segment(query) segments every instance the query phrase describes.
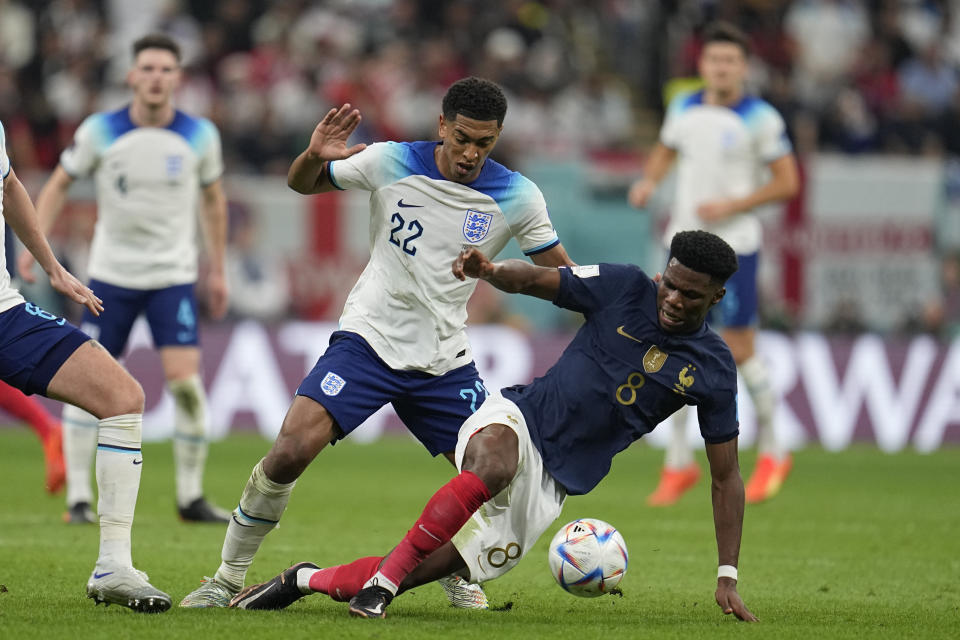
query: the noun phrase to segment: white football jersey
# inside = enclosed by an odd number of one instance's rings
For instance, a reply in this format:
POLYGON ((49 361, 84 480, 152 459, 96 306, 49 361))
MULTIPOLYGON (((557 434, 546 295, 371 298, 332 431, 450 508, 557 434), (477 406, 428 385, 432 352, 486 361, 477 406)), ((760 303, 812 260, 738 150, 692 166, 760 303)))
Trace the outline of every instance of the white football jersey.
MULTIPOLYGON (((25 301, 16 289, 11 286, 11 279, 6 267, 6 257, 4 250, 0 256, 0 312, 5 311, 25 301)), ((5 130, 0 123, 0 175, 5 180, 9 173, 11 168, 5 145, 5 130)), ((0 224, 0 251, 5 245, 5 225, 0 224)), ((0 183, 0 215, 2 215, 3 208, 2 199, 2 183, 0 183)))
POLYGON ((114 285, 134 289, 154 289, 195 282, 197 278, 197 213, 199 189, 216 181, 224 171, 219 134, 212 122, 177 111, 172 122, 164 127, 138 127, 131 121, 128 106, 118 111, 92 114, 76 130, 73 144, 61 153, 60 166, 73 177, 93 175, 95 179, 98 215, 90 253, 89 277, 114 285))
POLYGON ((538 253, 560 244, 540 190, 528 179, 487 158, 478 178, 468 185, 449 181, 440 174, 433 155, 437 142, 375 143, 351 158, 330 163, 330 180, 339 189, 362 189, 370 192, 370 260, 347 299, 339 328, 360 334, 392 369, 415 370, 440 375, 473 360, 465 332, 466 306, 477 280, 458 281, 451 273, 451 265, 463 247, 475 246, 492 259, 514 236, 526 256, 538 253))
POLYGON ((753 192, 764 183, 768 164, 793 151, 781 116, 771 105, 759 98, 748 96, 732 107, 704 104, 702 91, 680 95, 671 102, 659 139, 666 146, 677 151, 677 175, 675 199, 664 239, 667 247, 676 232, 700 228, 720 235, 739 255, 758 252, 762 238, 761 225, 752 212, 741 212, 721 222, 707 223, 696 214, 697 206, 707 201, 743 197, 753 192))

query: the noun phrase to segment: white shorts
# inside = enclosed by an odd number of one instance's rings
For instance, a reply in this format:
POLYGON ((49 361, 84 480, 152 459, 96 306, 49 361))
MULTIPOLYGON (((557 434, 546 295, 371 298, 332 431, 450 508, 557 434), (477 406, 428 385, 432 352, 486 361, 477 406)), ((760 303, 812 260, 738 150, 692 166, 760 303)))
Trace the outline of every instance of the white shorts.
POLYGON ((540 454, 532 443, 523 415, 516 404, 498 394, 492 394, 461 427, 455 452, 457 468, 461 469, 464 455, 469 439, 479 430, 493 423, 507 425, 516 432, 519 442, 518 470, 514 478, 504 490, 485 503, 452 538, 452 543, 466 562, 471 582, 483 582, 500 576, 512 569, 560 514, 566 495, 565 491, 544 468, 540 454))

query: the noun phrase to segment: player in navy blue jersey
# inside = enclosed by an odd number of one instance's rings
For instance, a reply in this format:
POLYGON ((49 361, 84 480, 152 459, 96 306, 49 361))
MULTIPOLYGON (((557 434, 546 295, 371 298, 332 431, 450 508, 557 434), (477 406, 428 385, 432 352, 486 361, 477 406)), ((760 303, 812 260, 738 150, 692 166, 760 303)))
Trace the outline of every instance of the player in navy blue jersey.
POLYGON ((745 494, 737 458, 736 368, 728 347, 705 323, 706 312, 724 296, 724 284, 739 266, 733 249, 717 236, 706 231, 687 231, 673 237, 669 262, 658 284, 636 266, 611 264, 560 268, 537 267, 515 259, 493 264, 477 249, 465 249, 452 266, 456 278, 482 278, 503 291, 537 296, 584 314, 586 321, 554 367, 530 384, 505 388, 500 395, 491 395, 460 429, 455 458, 461 473, 435 493, 406 537, 384 558, 372 557, 325 569, 299 562, 269 582, 247 588, 231 601, 233 608, 281 609, 308 593, 323 592, 338 600, 350 599, 351 615, 381 618, 396 593, 456 571, 474 583, 493 579, 513 568, 560 513, 566 495, 586 494, 608 473, 612 458, 684 405, 696 405, 713 478, 713 509, 719 564, 716 599, 722 610, 744 620, 756 620, 737 593, 736 581, 745 494))

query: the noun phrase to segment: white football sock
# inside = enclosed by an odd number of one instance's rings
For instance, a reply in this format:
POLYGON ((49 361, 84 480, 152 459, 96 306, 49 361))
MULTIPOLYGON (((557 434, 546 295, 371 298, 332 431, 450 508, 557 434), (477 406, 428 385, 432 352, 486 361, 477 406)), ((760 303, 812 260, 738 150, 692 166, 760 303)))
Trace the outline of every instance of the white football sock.
POLYGON ((63 427, 63 450, 66 474, 66 503, 68 507, 81 502, 94 503, 90 479, 95 450, 97 445, 98 421, 96 417, 79 408, 69 404, 64 404, 61 420, 63 427))
POLYGON ((265 536, 276 526, 288 502, 290 494, 296 482, 282 484, 271 481, 263 472, 263 459, 254 468, 228 526, 221 554, 222 562, 215 575, 216 580, 238 590, 243 586, 246 573, 265 536))
POLYGON ((689 408, 685 405, 667 419, 670 436, 667 446, 665 460, 665 468, 676 471, 684 469, 694 462, 694 454, 692 448, 687 441, 686 430, 689 408))
POLYGON ((399 586, 394 583, 382 573, 378 571, 375 575, 368 580, 362 587, 365 588, 372 586, 379 586, 387 590, 395 596, 399 590, 399 586))
POLYGON ((173 449, 176 472, 176 491, 178 507, 187 507, 196 499, 203 496, 203 476, 208 447, 206 436, 206 403, 205 392, 199 376, 195 375, 189 378, 169 382, 168 387, 174 399, 175 409, 175 429, 173 449))
POLYGON ((126 414, 99 420, 96 473, 99 496, 98 511, 100 526, 100 551, 97 568, 113 568, 132 567, 131 552, 131 530, 140 482, 143 458, 141 448, 142 414, 126 414))
POLYGON ((757 448, 759 453, 771 455, 779 460, 784 458, 787 452, 777 436, 773 423, 776 401, 772 388, 769 382, 769 375, 765 364, 760 356, 755 355, 738 366, 739 371, 754 405, 757 423, 757 448))

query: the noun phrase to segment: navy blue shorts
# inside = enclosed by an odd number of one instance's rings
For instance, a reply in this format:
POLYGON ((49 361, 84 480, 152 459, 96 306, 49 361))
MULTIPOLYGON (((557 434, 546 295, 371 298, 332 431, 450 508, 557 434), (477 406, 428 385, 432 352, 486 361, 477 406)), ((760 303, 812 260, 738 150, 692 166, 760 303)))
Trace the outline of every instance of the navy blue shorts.
POLYGON ((190 346, 198 344, 196 301, 193 284, 177 285, 161 289, 143 290, 124 288, 92 279, 89 286, 103 301, 104 310, 98 318, 85 309, 82 321, 81 328, 98 341, 115 357, 120 357, 125 349, 133 323, 142 312, 146 315, 155 346, 190 346))
POLYGON ((300 385, 296 393, 317 401, 330 413, 345 437, 385 404, 391 403, 402 421, 432 455, 454 451, 459 431, 464 421, 477 410, 488 394, 473 362, 439 376, 417 371, 401 371, 390 368, 360 335, 351 332, 337 331, 331 335, 329 347, 300 385))
POLYGON ((0 380, 28 394, 38 393, 45 396, 50 381, 67 359, 83 344, 90 340, 88 336, 62 318, 57 317, 28 302, 0 313, 0 380))
POLYGON ((726 283, 726 293, 723 299, 709 311, 708 322, 715 328, 744 328, 756 325, 758 318, 757 272, 758 258, 758 252, 750 254, 738 255, 739 269, 726 283))

